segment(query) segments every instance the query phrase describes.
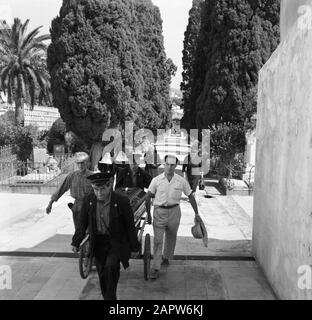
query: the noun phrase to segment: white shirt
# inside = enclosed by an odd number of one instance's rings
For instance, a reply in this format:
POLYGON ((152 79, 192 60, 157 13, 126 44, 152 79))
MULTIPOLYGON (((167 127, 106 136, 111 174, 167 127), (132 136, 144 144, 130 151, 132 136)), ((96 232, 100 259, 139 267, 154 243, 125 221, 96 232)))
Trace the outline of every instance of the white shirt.
POLYGON ((148 189, 155 197, 154 202, 154 206, 168 206, 172 205, 179 204, 181 199, 182 191, 187 197, 191 195, 192 191, 188 182, 182 177, 176 174, 175 173, 173 177, 170 182, 169 182, 164 173, 153 179, 148 189))

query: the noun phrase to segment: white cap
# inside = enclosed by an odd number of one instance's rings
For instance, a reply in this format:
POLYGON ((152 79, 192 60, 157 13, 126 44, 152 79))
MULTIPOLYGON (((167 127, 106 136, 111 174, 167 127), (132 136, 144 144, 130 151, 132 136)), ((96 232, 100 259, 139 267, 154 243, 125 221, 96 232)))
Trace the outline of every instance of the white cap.
POLYGON ((106 153, 105 154, 100 160, 99 163, 102 164, 111 164, 113 163, 111 157, 110 153, 108 152, 106 153))
POLYGON ((117 156, 115 160, 118 162, 129 162, 129 160, 124 152, 120 151, 117 156))

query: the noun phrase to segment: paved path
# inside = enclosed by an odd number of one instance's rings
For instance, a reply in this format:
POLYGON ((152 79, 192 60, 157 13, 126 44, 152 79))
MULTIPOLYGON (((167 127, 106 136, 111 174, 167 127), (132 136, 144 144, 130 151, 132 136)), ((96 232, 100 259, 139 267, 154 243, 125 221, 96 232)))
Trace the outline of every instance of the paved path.
MULTIPOLYGON (((143 266, 141 261, 132 261, 130 270, 122 272, 117 294, 120 300, 224 300, 235 299, 252 300, 256 299, 271 300, 275 298, 264 276, 257 266, 255 262, 211 261, 173 261, 170 266, 162 269, 158 280, 146 281, 142 279, 143 273, 143 266)), ((80 297, 81 300, 97 299, 101 299, 97 276, 95 273, 89 280, 80 297)))
MULTIPOLYGON (((251 255, 252 211, 252 197, 222 196, 213 185, 207 186, 207 193, 213 197, 207 198, 205 192, 198 192, 197 197, 200 212, 208 230, 209 238, 208 248, 204 247, 201 241, 193 239, 190 231, 193 224, 194 214, 189 203, 185 197, 182 202, 182 217, 178 235, 176 251, 176 259, 180 256, 192 256, 197 259, 204 256, 209 260, 173 260, 168 268, 161 270, 160 278, 155 281, 144 281, 143 276, 143 260, 131 260, 131 266, 127 271, 122 271, 118 291, 118 299, 157 299, 161 300, 172 299, 197 299, 201 300, 218 299, 274 299, 274 296, 263 274, 254 261, 237 261, 242 259, 250 260, 251 255), (218 261, 210 261, 213 256, 218 261)), ((98 280, 95 271, 91 274, 88 280, 83 280, 79 277, 77 258, 52 258, 36 257, 37 252, 64 253, 74 256, 70 253, 70 243, 73 231, 73 225, 71 215, 65 204, 70 201, 70 197, 65 197, 54 206, 54 210, 49 217, 44 212, 45 202, 39 203, 38 209, 24 217, 9 227, 1 230, 0 239, 0 251, 31 251, 34 257, 0 256, 0 265, 7 265, 11 267, 13 280, 12 290, 0 290, 0 299, 80 299, 84 300, 101 299, 98 280)), ((153 234, 151 226, 147 226, 146 232, 153 234)), ((27 202, 27 194, 23 201, 27 202)))
MULTIPOLYGON (((231 197, 222 197, 214 187, 208 187, 208 194, 214 197, 207 199, 205 191, 199 191, 197 195, 197 201, 201 215, 206 225, 209 237, 209 245, 206 249, 200 240, 193 239, 191 232, 191 228, 194 223, 194 213, 186 197, 182 201, 181 205, 182 215, 180 227, 178 233, 178 240, 176 250, 176 255, 202 255, 209 256, 213 255, 242 256, 251 256, 251 245, 252 223, 251 213, 246 213, 238 203, 237 198, 240 202, 251 203, 252 197, 231 197)), ((0 237, 0 251, 13 251, 54 252, 71 252, 70 244, 72 235, 74 231, 71 212, 67 207, 67 203, 71 201, 71 197, 65 195, 58 203, 54 204, 52 213, 49 216, 45 214, 46 198, 42 198, 37 207, 32 212, 27 214, 9 227, 1 230, 0 237)), ((19 196, 20 206, 23 202, 28 203, 28 195, 19 196)), ((147 226, 144 233, 150 233, 153 237, 153 230, 152 226, 147 226)))
POLYGON ((5 265, 10 266, 12 273, 12 290, 0 290, 0 300, 77 300, 88 280, 82 280, 79 276, 77 259, 38 258, 14 257, 0 257, 0 265, 5 265))
MULTIPOLYGON (((19 219, 9 226, 0 230, 0 251, 10 251, 23 250, 31 251, 42 242, 52 239, 56 235, 61 235, 71 237, 74 230, 71 211, 67 208, 67 203, 72 201, 71 196, 63 196, 58 202, 53 205, 53 210, 50 215, 46 215, 45 210, 50 198, 49 196, 22 195, 20 194, 15 198, 18 204, 15 208, 14 203, 14 194, 0 194, 3 196, 12 204, 6 212, 12 212, 13 216, 18 216, 18 208, 24 208, 21 210, 24 215, 20 215, 19 219), (37 202, 32 202, 34 197, 37 202)), ((70 247, 68 241, 67 242, 59 243, 53 248, 57 251, 69 251, 70 247)), ((2 212, 2 204, 0 204, 0 212, 2 212)), ((50 251, 49 246, 45 246, 45 248, 50 251)))
MULTIPOLYGON (((264 276, 254 261, 172 261, 170 266, 161 270, 159 279, 146 281, 143 278, 143 265, 141 260, 130 260, 130 269, 122 270, 117 293, 119 300, 229 300, 233 299, 252 300, 256 299, 265 300, 271 300, 275 298, 264 276)), ((0 290, 0 300, 102 300, 98 279, 96 272, 92 272, 88 280, 83 280, 79 277, 77 259, 43 258, 16 258, 0 257, 0 265, 9 265, 12 270, 12 290, 0 290)))

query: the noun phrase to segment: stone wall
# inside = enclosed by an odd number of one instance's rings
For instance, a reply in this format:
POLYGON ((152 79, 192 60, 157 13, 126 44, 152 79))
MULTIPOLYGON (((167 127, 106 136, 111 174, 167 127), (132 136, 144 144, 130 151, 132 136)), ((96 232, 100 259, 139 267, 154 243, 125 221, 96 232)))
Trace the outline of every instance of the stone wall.
POLYGON ((256 173, 254 207, 254 215, 253 248, 255 256, 279 298, 284 299, 312 299, 312 290, 302 290, 298 288, 298 268, 302 265, 312 265, 312 53, 312 30, 301 30, 294 28, 284 40, 260 72, 258 97, 256 173))

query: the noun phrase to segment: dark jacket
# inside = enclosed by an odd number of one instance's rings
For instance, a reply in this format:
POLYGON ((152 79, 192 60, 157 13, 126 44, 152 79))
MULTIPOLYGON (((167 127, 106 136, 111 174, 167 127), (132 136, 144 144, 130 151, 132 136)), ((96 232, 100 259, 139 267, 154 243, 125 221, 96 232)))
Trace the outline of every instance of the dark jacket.
POLYGON ((183 173, 186 172, 188 177, 199 176, 200 176, 200 170, 202 166, 202 164, 201 162, 197 163, 193 163, 190 155, 186 156, 183 163, 182 170, 183 173), (192 169, 195 169, 193 173, 192 169), (196 169, 197 167, 197 171, 196 169), (195 171, 195 175, 194 173, 195 171))
POLYGON ((103 173, 107 173, 107 172, 115 174, 117 170, 115 163, 111 164, 98 163, 98 170, 103 173))
POLYGON ((117 173, 115 189, 116 190, 120 188, 133 188, 135 187, 140 188, 144 191, 144 188, 148 188, 151 182, 152 178, 149 174, 140 168, 138 168, 138 170, 136 174, 136 185, 133 184, 132 176, 132 172, 130 168, 124 168, 126 169, 122 169, 117 173))
MULTIPOLYGON (((125 269, 129 266, 129 259, 131 255, 131 252, 138 252, 140 249, 134 222, 134 215, 128 198, 122 195, 113 192, 111 196, 110 211, 109 235, 112 248, 111 250, 118 256, 125 269)), ((93 255, 97 231, 96 220, 96 210, 97 198, 93 192, 85 197, 82 208, 78 227, 72 239, 72 245, 78 248, 86 234, 86 230, 88 230, 90 237, 90 249, 92 257, 93 255)))
POLYGON ((161 165, 161 160, 156 150, 152 153, 145 153, 144 158, 145 163, 146 163, 145 167, 145 171, 153 178, 157 176, 158 176, 158 169, 161 165))

